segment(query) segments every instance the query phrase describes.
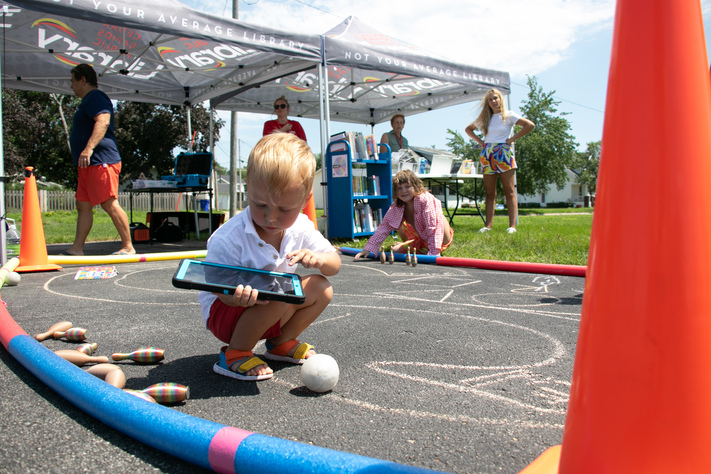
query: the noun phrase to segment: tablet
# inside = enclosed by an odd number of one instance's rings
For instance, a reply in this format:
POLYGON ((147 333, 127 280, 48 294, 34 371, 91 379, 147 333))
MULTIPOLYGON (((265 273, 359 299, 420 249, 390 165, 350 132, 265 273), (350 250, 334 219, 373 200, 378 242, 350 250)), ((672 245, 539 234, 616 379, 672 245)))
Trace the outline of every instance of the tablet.
POLYGON ((173 286, 178 288, 200 290, 228 295, 233 294, 238 285, 249 286, 258 290, 258 300, 280 301, 295 304, 301 304, 305 302, 305 298, 300 276, 295 274, 267 271, 219 264, 190 259, 183 259, 172 279, 173 286))

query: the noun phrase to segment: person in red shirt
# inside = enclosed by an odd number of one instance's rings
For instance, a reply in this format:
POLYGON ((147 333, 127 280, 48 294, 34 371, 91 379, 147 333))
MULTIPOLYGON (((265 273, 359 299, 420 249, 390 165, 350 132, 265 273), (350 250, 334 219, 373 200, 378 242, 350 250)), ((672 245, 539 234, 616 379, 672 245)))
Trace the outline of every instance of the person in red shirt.
POLYGON ((277 119, 265 122, 263 132, 263 137, 274 132, 281 132, 290 133, 295 135, 302 140, 307 141, 303 128, 299 122, 290 120, 287 117, 290 110, 290 107, 288 102, 283 95, 275 101, 274 108, 277 119))

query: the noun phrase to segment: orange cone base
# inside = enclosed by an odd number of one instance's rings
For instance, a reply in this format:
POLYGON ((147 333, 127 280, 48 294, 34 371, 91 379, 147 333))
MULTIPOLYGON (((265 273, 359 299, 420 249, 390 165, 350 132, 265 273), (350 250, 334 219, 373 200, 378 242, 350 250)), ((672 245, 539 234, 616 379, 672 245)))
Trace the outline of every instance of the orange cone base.
POLYGON ((26 272, 51 271, 54 270, 59 270, 63 267, 55 264, 44 264, 41 265, 18 266, 14 271, 19 273, 26 272))
POLYGON ((528 466, 521 471, 520 474, 557 474, 559 470, 559 464, 562 445, 556 445, 546 450, 528 466))

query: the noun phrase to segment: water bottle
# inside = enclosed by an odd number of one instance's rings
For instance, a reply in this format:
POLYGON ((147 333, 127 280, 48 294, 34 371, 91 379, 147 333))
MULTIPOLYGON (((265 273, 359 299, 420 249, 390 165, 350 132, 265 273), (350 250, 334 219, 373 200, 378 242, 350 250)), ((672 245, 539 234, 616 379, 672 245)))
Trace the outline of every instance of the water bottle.
POLYGON ((426 174, 427 172, 427 160, 424 158, 420 158, 419 174, 426 174))

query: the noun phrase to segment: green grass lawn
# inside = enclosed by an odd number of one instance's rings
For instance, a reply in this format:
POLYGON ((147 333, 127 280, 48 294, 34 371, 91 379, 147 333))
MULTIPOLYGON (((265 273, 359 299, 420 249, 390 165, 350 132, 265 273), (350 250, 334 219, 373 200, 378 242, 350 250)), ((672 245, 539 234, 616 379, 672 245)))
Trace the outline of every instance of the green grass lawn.
MULTIPOLYGON (((59 243, 72 243, 75 236, 77 217, 77 211, 58 211, 42 213, 42 219, 45 236, 45 240, 47 244, 59 243)), ((118 233, 107 213, 94 210, 94 221, 92 229, 87 240, 90 241, 120 241, 118 233)), ((8 212, 7 217, 14 219, 20 232, 22 216, 21 212, 8 212)), ((133 214, 134 221, 145 223, 146 216, 146 212, 134 211, 133 214)))
MULTIPOLYGON (((446 256, 511 261, 580 265, 586 265, 592 224, 592 214, 578 215, 547 215, 543 213, 519 216, 518 232, 514 234, 505 233, 508 226, 508 217, 496 215, 492 231, 483 234, 478 231, 484 226, 482 220, 477 216, 456 216, 454 220, 454 243, 442 254, 446 256)), ((358 240, 333 239, 334 244, 346 247, 363 248, 367 241, 366 237, 358 240)), ((394 242, 393 237, 388 237, 385 242, 386 249, 394 242)))
MULTIPOLYGON (((444 252, 445 256, 511 261, 561 264, 586 265, 592 224, 592 211, 588 209, 520 209, 518 233, 507 235, 508 219, 505 211, 497 210, 492 231, 484 234, 478 232, 484 226, 475 209, 461 209, 455 218, 453 226, 455 232, 453 244, 444 252)), ((42 215, 46 243, 71 243, 74 238, 77 215, 76 211, 47 212, 42 215)), ((94 225, 88 239, 90 241, 118 241, 118 234, 107 214, 102 211, 94 211, 94 225)), ((363 249, 368 239, 362 238, 357 240, 332 239, 333 245, 363 249)), ((135 222, 145 222, 146 213, 134 211, 133 218, 135 222)), ((10 212, 7 217, 15 219, 21 232, 21 213, 10 212)), ((393 242, 393 238, 389 236, 385 243, 387 249, 393 242)), ((201 240, 206 240, 207 236, 202 233, 201 240)), ((317 215, 322 215, 322 211, 317 210, 317 215)))

